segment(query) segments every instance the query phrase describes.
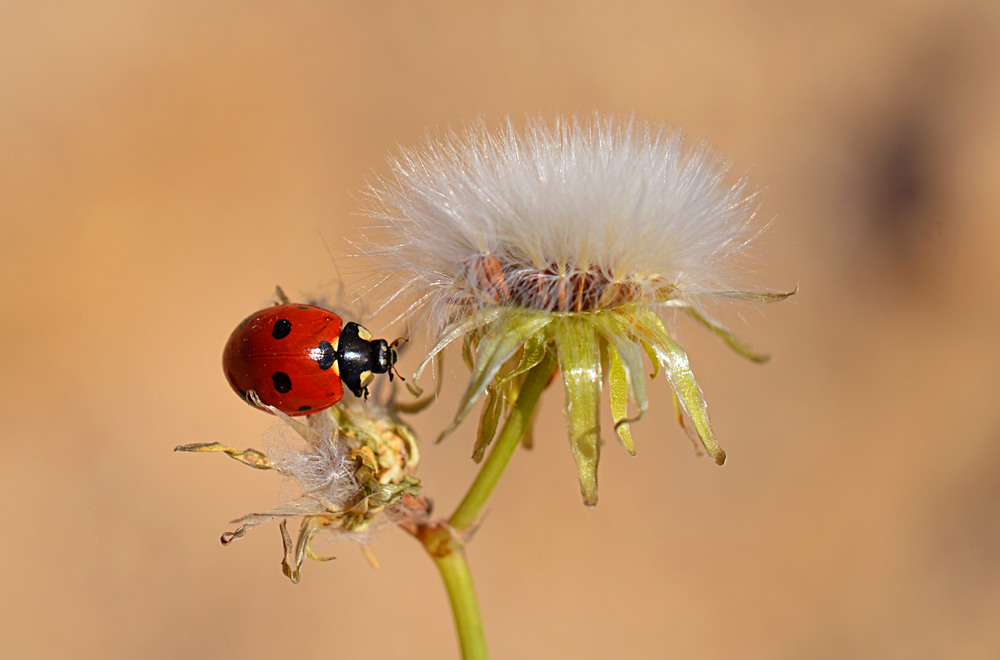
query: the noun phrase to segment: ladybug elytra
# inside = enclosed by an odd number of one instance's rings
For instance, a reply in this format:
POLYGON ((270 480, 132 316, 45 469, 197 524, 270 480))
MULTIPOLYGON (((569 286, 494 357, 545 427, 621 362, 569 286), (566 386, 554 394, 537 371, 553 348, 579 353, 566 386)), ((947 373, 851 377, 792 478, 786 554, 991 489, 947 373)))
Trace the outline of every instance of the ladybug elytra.
POLYGON ((367 329, 354 322, 345 323, 337 314, 317 306, 301 304, 281 304, 256 312, 243 321, 230 336, 223 353, 223 368, 228 381, 235 391, 248 402, 247 392, 253 390, 262 402, 292 416, 312 414, 337 403, 342 397, 345 385, 355 396, 367 398, 369 384, 376 374, 388 373, 392 380, 398 340, 390 344, 383 339, 374 339, 367 329))

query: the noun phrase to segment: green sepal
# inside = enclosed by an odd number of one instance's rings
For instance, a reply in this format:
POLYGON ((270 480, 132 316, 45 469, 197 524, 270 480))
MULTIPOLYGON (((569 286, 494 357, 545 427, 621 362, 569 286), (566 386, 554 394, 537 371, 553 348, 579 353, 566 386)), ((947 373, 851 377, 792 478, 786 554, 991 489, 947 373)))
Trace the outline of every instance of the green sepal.
POLYGON ((659 372, 660 366, 659 360, 656 352, 646 341, 640 341, 641 348, 647 355, 652 365, 652 372, 649 376, 650 379, 655 379, 659 372))
POLYGON ((467 368, 471 371, 474 365, 474 355, 473 334, 471 333, 463 336, 462 351, 462 359, 467 368))
MULTIPOLYGON (((619 315, 613 314, 598 314, 593 317, 593 321, 604 340, 608 343, 609 365, 609 392, 613 417, 618 434, 629 453, 634 456, 636 452, 632 441, 629 423, 641 420, 649 405, 640 349, 631 337, 619 315), (633 403, 638 410, 636 417, 629 419, 627 415, 627 406, 630 392, 633 403)), ((656 359, 650 358, 655 370, 657 364, 656 359)), ((631 316, 626 316, 623 320, 629 320, 631 316)))
POLYGON ((641 312, 636 318, 635 331, 654 351, 681 405, 693 424, 700 440, 708 453, 718 465, 724 464, 726 456, 716 440, 711 424, 703 394, 695 379, 685 352, 668 334, 659 317, 650 310, 641 312))
POLYGON ((560 318, 554 325, 554 334, 560 368, 564 380, 567 424, 572 452, 577 464, 583 500, 586 506, 596 506, 598 498, 597 469, 600 455, 599 416, 602 380, 599 339, 596 329, 589 319, 568 315, 560 318))
POLYGON ((552 321, 552 316, 545 314, 521 314, 505 310, 508 317, 503 322, 492 325, 480 339, 477 349, 475 364, 469 384, 463 397, 458 412, 452 422, 438 437, 439 442, 454 430, 462 421, 503 366, 522 346, 530 337, 552 321))
MULTIPOLYGON (((634 421, 638 421, 644 415, 649 405, 642 361, 642 355, 624 322, 629 320, 631 316, 622 318, 615 314, 599 314, 594 317, 593 321, 602 337, 618 355, 626 374, 633 401, 639 411, 638 415, 634 421)), ((654 378, 658 368, 658 364, 654 354, 649 355, 654 368, 654 378)))
POLYGON ((748 345, 738 338, 731 332, 714 319, 691 307, 684 307, 684 310, 696 320, 706 326, 715 334, 723 340, 730 348, 743 357, 751 361, 759 364, 763 364, 771 359, 770 355, 756 352, 748 345))
POLYGON ((626 371, 618 352, 613 348, 609 347, 609 394, 612 413, 616 426, 616 430, 629 454, 635 456, 636 452, 627 419, 628 385, 626 371))
POLYGON ((502 411, 504 397, 495 384, 487 388, 486 399, 482 409, 477 436, 472 457, 477 464, 482 461, 485 451, 494 438, 502 411))
POLYGON ((509 373, 503 375, 504 380, 511 380, 525 373, 541 362, 544 357, 548 342, 551 338, 552 334, 549 326, 546 327, 531 335, 524 344, 522 354, 518 366, 509 373))
MULTIPOLYGON (((391 401, 391 406, 394 412, 411 414, 415 414, 420 412, 437 400, 443 382, 444 358, 443 353, 439 353, 434 359, 436 375, 434 391, 428 394, 424 398, 413 401, 400 401, 395 396, 395 389, 392 390, 391 401)), ((330 409, 337 408, 336 405, 330 409)), ((415 391, 411 389, 411 394, 415 391)), ((420 388, 416 389, 422 392, 420 388)))
POLYGON ((407 388, 416 396, 420 396, 423 392, 418 383, 424 369, 428 363, 450 343, 460 337, 494 321, 504 313, 504 308, 492 307, 474 313, 446 327, 437 343, 432 348, 418 367, 410 381, 407 382, 407 388))

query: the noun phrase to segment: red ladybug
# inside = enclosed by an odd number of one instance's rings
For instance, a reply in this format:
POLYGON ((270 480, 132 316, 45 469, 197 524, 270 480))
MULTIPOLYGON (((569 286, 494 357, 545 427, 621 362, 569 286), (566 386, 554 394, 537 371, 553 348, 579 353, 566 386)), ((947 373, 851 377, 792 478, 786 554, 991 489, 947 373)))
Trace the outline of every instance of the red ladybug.
POLYGON ((282 304, 256 312, 243 321, 230 336, 223 353, 223 368, 229 383, 240 396, 249 402, 246 392, 253 390, 262 402, 292 416, 311 414, 337 403, 342 397, 344 385, 357 397, 367 397, 369 384, 376 374, 389 373, 390 380, 397 357, 395 347, 398 342, 388 343, 383 339, 374 339, 368 330, 354 322, 344 324, 342 318, 330 311, 316 306, 301 304, 282 304))

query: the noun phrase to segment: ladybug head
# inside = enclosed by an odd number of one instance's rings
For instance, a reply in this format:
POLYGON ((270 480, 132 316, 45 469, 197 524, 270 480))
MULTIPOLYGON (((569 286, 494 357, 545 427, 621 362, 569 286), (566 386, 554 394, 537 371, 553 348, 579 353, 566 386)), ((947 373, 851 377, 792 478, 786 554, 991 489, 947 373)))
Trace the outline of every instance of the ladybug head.
POLYGON ((371 342, 372 346, 372 371, 375 373, 388 373, 390 382, 394 376, 401 380, 405 380, 394 367, 398 357, 396 349, 401 343, 408 341, 406 338, 401 337, 389 343, 384 340, 376 340, 371 342))
POLYGON ((391 345, 384 339, 371 341, 371 357, 372 371, 375 373, 389 373, 391 380, 392 376, 391 370, 397 359, 397 355, 395 349, 395 342, 391 345))

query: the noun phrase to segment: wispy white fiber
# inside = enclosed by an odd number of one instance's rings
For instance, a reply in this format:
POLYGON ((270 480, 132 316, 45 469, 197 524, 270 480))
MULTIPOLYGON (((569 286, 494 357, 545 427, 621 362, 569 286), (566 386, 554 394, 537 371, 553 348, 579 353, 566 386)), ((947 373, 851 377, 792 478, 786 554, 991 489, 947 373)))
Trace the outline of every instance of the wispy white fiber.
POLYGON ((286 504, 317 512, 328 510, 342 510, 354 504, 363 494, 355 476, 356 467, 350 455, 351 447, 334 432, 317 433, 319 440, 315 442, 307 442, 293 433, 283 424, 276 424, 264 437, 265 451, 273 468, 286 478, 282 485, 282 500, 286 504))
POLYGON ((500 302, 567 312, 581 303, 564 292, 594 288, 587 300, 663 302, 667 299, 687 300, 731 287, 729 259, 753 237, 756 206, 744 180, 730 181, 728 167, 703 144, 688 148, 680 134, 646 121, 595 117, 589 120, 530 121, 521 133, 508 121, 501 130, 491 131, 481 121, 460 132, 449 131, 439 139, 428 138, 420 149, 404 150, 392 163, 391 175, 369 187, 370 214, 385 232, 368 252, 400 277, 384 283, 393 299, 416 300, 410 309, 428 306, 433 331, 454 318, 455 306, 478 308, 500 302), (620 285, 621 297, 603 293, 609 285, 620 285))

